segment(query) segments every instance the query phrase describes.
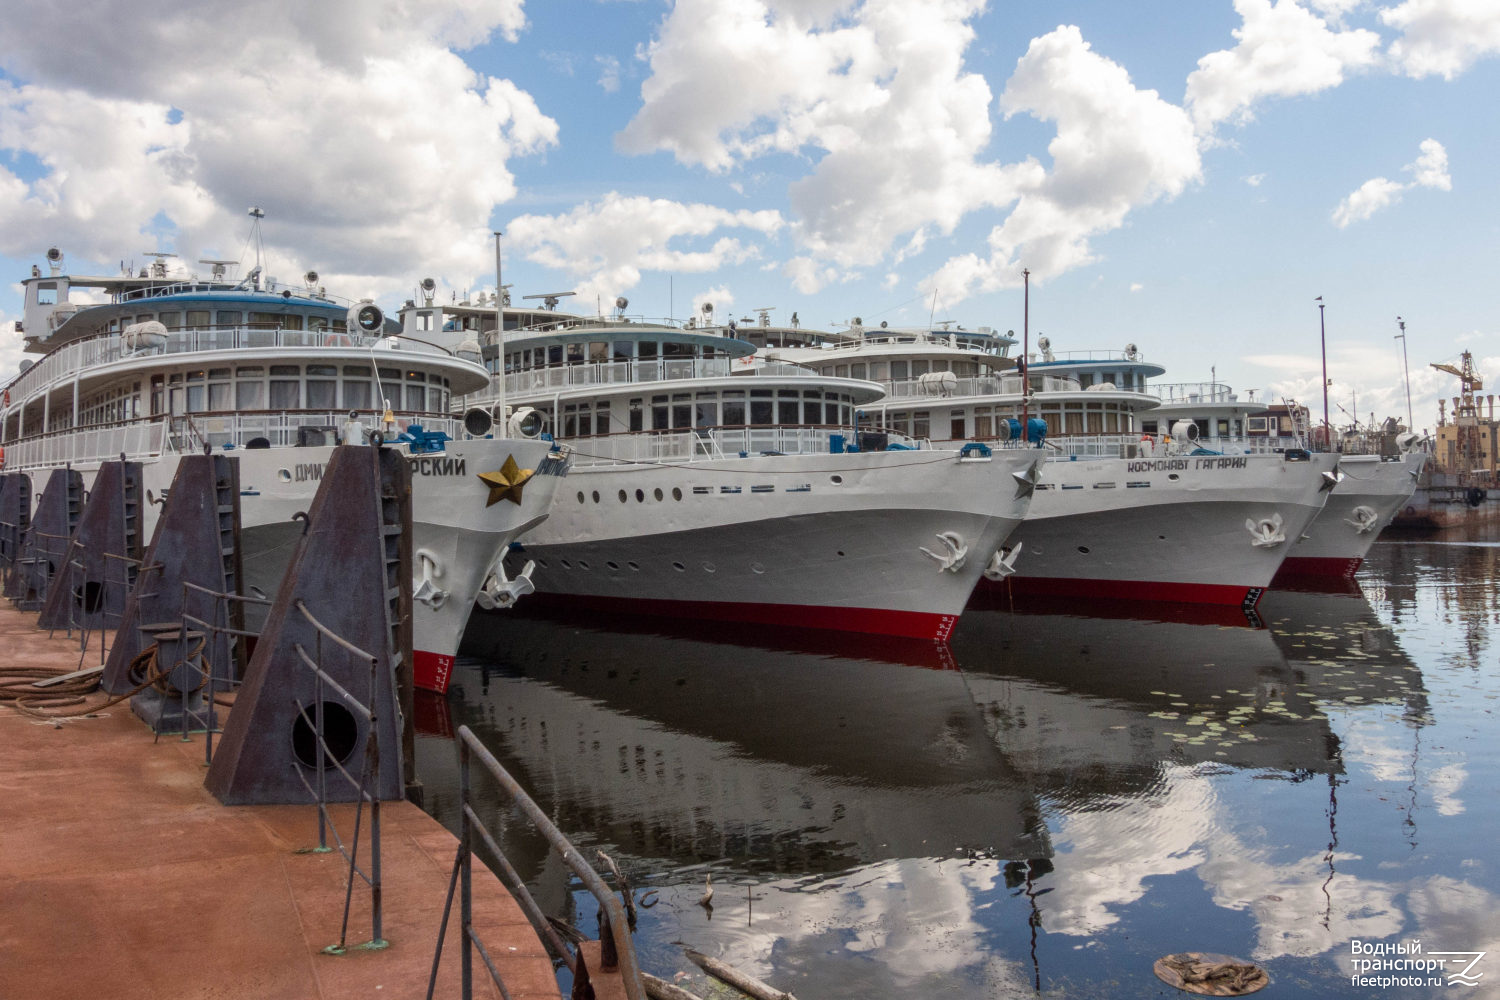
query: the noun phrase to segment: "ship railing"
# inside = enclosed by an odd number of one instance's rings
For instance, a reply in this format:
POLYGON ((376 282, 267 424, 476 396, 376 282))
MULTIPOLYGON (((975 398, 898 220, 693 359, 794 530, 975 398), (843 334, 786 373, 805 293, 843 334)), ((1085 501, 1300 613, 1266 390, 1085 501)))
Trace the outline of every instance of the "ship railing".
POLYGON ((778 427, 777 426, 621 433, 570 439, 575 466, 629 462, 687 462, 765 454, 828 454, 830 447, 830 435, 842 433, 849 437, 848 428, 832 427, 778 427))
MULTIPOLYGON (((106 461, 124 454, 130 461, 158 457, 166 451, 196 452, 205 445, 217 449, 241 449, 251 447, 331 446, 336 443, 349 411, 267 411, 208 413, 144 418, 113 425, 64 429, 4 443, 6 468, 13 471, 106 461)), ((395 429, 398 433, 415 423, 425 430, 445 432, 451 440, 463 437, 462 423, 447 414, 397 411, 395 429)), ((366 410, 360 418, 370 432, 381 430, 380 415, 366 410)))
POLYGON ((1147 394, 1156 396, 1164 403, 1221 403, 1240 402, 1239 396, 1228 385, 1210 382, 1192 383, 1148 384, 1144 390, 1147 394))
POLYGON ((506 395, 521 395, 554 389, 632 383, 669 381, 726 376, 731 374, 731 362, 726 358, 707 359, 675 359, 602 361, 573 364, 562 364, 507 374, 505 378, 506 395))
POLYGON ((751 358, 740 358, 735 366, 734 374, 753 377, 758 376, 784 378, 819 377, 820 373, 816 368, 799 363, 781 360, 771 361, 764 361, 758 364, 746 364, 751 358))
POLYGON ((473 773, 476 764, 490 776, 504 798, 528 821, 598 903, 600 971, 618 972, 627 1000, 645 1000, 647 995, 633 945, 631 921, 623 904, 572 843, 466 725, 458 730, 460 812, 459 847, 456 853, 434 955, 426 998, 433 999, 455 893, 459 896, 461 997, 468 1000, 474 995, 473 960, 475 950, 502 996, 509 995, 473 918, 472 866, 475 848, 481 843, 496 864, 497 872, 553 958, 565 965, 579 983, 582 955, 571 950, 549 920, 475 808, 475 802, 493 803, 493 793, 475 795, 473 773))
POLYGON ((87 428, 70 428, 5 443, 6 469, 17 470, 59 467, 70 463, 81 464, 106 461, 124 455, 131 459, 160 456, 165 446, 167 425, 163 418, 144 418, 120 424, 87 428))
POLYGON ((452 352, 438 345, 407 337, 374 338, 349 334, 340 329, 299 330, 250 326, 236 326, 170 330, 160 344, 132 347, 124 343, 119 333, 108 333, 61 345, 11 381, 6 388, 15 402, 26 400, 30 395, 58 381, 95 367, 123 360, 184 353, 234 351, 249 349, 282 349, 371 348, 379 359, 386 351, 448 357, 452 352))
MULTIPOLYGON (((906 379, 881 382, 887 389, 887 399, 924 399, 937 400, 975 396, 1010 395, 1017 397, 1017 405, 1022 391, 1022 377, 1018 374, 991 376, 969 376, 946 380, 935 377, 945 373, 938 372, 906 379)), ((1029 377, 1032 394, 1082 391, 1078 379, 1032 373, 1029 377)))

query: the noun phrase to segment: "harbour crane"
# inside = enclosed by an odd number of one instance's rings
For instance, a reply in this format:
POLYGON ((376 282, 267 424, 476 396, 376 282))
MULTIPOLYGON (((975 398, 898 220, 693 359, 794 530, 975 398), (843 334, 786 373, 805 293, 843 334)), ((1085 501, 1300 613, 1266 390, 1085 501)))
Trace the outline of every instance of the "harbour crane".
POLYGON ((1471 352, 1463 351, 1460 366, 1444 363, 1430 363, 1430 367, 1456 376, 1460 379, 1461 396, 1454 399, 1453 421, 1456 432, 1457 456, 1457 469, 1463 482, 1476 476, 1488 476, 1487 472, 1480 466, 1480 445, 1479 412, 1475 400, 1475 393, 1483 388, 1483 382, 1473 369, 1471 352))

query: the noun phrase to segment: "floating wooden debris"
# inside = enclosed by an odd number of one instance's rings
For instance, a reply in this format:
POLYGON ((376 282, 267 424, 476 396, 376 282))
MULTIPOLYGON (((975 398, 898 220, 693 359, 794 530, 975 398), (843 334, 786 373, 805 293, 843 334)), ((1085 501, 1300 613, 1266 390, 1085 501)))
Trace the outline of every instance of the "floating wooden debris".
POLYGON ((643 972, 641 976, 647 995, 655 1000, 702 1000, 698 995, 657 977, 643 972))
POLYGON ((797 1000, 791 993, 778 990, 750 976, 743 973, 726 963, 688 948, 685 953, 688 958, 711 976, 731 986, 756 1000, 797 1000))
POLYGON ((1238 996, 1254 993, 1270 983, 1269 975, 1260 967, 1226 955, 1211 953, 1187 952, 1165 956, 1154 963, 1153 970, 1158 978, 1177 989, 1201 995, 1216 996, 1238 996))

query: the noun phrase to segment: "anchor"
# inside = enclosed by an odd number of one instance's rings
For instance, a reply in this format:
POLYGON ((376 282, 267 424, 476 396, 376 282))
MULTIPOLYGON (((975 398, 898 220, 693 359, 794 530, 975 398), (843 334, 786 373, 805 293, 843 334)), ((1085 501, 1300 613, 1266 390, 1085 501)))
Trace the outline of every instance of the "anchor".
POLYGON ((1283 520, 1278 511, 1268 518, 1263 518, 1259 520, 1247 519, 1245 525, 1251 536, 1253 547, 1273 547, 1286 541, 1286 536, 1282 530, 1283 520))
POLYGON ((939 571, 957 572, 965 563, 968 551, 968 547, 962 536, 956 532, 938 532, 936 536, 948 551, 944 555, 920 546, 920 551, 935 560, 938 564, 939 571))
POLYGON ((1019 542, 1009 550, 998 550, 992 554, 983 574, 986 579, 998 582, 1015 573, 1015 562, 1023 547, 1023 543, 1019 542))
POLYGON ((524 595, 534 592, 535 588, 531 578, 535 565, 534 561, 528 560, 514 579, 508 578, 501 562, 497 561, 487 577, 482 587, 476 596, 476 601, 483 610, 509 609, 524 595))

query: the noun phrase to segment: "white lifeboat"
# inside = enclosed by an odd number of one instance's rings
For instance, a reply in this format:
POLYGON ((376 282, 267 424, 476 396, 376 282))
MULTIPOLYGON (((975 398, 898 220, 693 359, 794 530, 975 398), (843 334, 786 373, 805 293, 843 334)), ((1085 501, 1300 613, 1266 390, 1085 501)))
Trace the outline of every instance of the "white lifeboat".
POLYGON ((167 344, 167 329, 160 321, 149 320, 130 324, 122 331, 122 345, 125 350, 132 351, 159 349, 167 344))

